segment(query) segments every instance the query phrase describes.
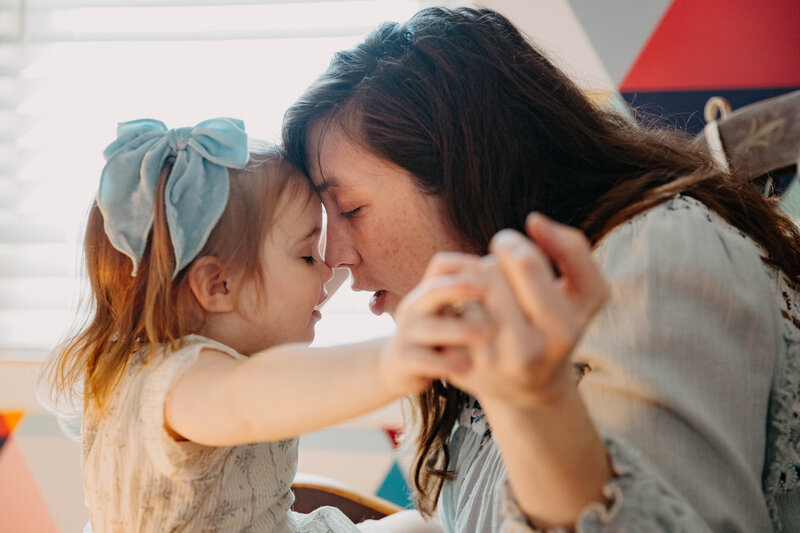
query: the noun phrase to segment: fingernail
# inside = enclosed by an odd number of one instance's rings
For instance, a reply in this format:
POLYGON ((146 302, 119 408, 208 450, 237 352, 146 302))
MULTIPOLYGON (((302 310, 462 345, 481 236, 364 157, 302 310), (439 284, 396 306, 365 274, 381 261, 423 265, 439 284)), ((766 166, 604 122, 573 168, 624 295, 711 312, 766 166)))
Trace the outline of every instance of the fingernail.
POLYGON ((550 219, 538 212, 533 212, 526 218, 526 224, 529 232, 534 229, 539 237, 546 237, 550 235, 552 227, 550 219))
POLYGON ((493 237, 492 242, 493 246, 499 246, 505 248, 509 248, 514 246, 519 243, 519 239, 518 234, 514 231, 509 229, 505 229, 500 231, 493 237))
POLYGON ((526 221, 529 223, 533 223, 538 220, 542 219, 546 219, 545 218, 541 213, 535 211, 528 214, 526 221))
POLYGON ((479 264, 482 270, 486 271, 485 270, 492 267, 496 265, 497 261, 495 257, 491 255, 486 255, 480 259, 479 264))

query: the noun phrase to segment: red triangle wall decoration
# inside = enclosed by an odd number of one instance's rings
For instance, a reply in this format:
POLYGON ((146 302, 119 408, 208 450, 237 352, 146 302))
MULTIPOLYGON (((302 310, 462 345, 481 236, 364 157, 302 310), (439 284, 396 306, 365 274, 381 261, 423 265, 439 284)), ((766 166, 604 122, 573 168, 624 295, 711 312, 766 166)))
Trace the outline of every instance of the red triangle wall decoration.
POLYGON ((717 89, 775 88, 800 86, 800 33, 797 29, 800 21, 800 2, 793 0, 674 0, 621 84, 621 92, 717 89))

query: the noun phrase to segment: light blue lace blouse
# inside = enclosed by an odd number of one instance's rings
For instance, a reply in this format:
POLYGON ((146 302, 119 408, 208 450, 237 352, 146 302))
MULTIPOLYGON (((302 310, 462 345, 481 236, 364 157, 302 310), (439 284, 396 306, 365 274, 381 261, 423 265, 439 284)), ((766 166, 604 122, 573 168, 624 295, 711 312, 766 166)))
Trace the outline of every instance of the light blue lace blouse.
MULTIPOLYGON (((593 418, 605 439, 616 477, 603 489, 611 502, 608 508, 595 504, 584 509, 573 529, 582 532, 634 531, 800 532, 800 307, 800 292, 779 272, 763 264, 756 244, 695 199, 679 196, 644 213, 613 231, 596 248, 594 256, 611 285, 611 298, 602 312, 596 317, 576 351, 574 360, 589 363, 591 370, 578 385, 593 418)), ((440 516, 447 532, 534 531, 515 504, 506 482, 506 473, 482 412, 474 400, 466 402, 452 437, 451 466, 458 472, 454 480, 445 483, 440 502, 440 516)))

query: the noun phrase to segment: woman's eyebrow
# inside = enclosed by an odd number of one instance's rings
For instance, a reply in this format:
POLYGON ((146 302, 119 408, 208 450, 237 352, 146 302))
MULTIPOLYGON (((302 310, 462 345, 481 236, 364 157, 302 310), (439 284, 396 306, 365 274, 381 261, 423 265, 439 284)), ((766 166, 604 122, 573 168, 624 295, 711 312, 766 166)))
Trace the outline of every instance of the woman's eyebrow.
POLYGON ((302 242, 320 233, 321 229, 319 226, 315 226, 310 232, 297 241, 298 242, 302 242))
POLYGON ((318 185, 313 185, 317 193, 320 194, 327 191, 332 187, 338 187, 338 182, 334 177, 329 179, 324 179, 323 182, 318 185))
POLYGON ((316 192, 320 194, 328 191, 331 189, 336 189, 342 191, 350 190, 351 186, 346 182, 343 184, 338 178, 334 177, 330 177, 328 178, 324 178, 322 182, 318 185, 313 185, 316 192))

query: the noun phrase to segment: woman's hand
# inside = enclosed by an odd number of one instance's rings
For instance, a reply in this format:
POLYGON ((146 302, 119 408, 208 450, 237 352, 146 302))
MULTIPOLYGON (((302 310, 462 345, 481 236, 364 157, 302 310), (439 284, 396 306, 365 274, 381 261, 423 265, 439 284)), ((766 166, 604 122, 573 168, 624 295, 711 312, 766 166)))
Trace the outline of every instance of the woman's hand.
POLYGON ((471 366, 469 354, 471 348, 485 344, 489 333, 487 327, 483 324, 465 321, 443 311, 462 301, 482 301, 485 291, 485 284, 476 271, 477 257, 460 254, 441 253, 435 256, 429 265, 421 283, 405 296, 398 307, 395 317, 397 331, 388 341, 381 353, 380 374, 385 386, 399 394, 416 393, 428 387, 433 379, 466 374, 471 366))
POLYGON ((480 261, 487 283, 483 320, 495 324, 490 342, 470 347, 472 367, 468 373, 448 377, 453 384, 475 396, 481 404, 506 467, 509 482, 518 505, 537 527, 570 526, 589 502, 604 502, 602 488, 612 476, 604 444, 578 392, 570 355, 590 320, 607 298, 608 287, 592 259, 590 245, 580 231, 552 222, 537 214, 527 219, 526 229, 533 242, 517 232, 506 230, 497 234, 489 246, 492 255, 480 261), (556 275, 552 263, 561 275, 556 275))
POLYGON ((494 324, 494 333, 490 343, 472 345, 471 369, 467 374, 450 376, 452 383, 477 397, 482 404, 496 403, 525 410, 537 410, 552 404, 575 391, 575 378, 570 355, 588 323, 607 298, 608 288, 599 270, 593 262, 589 242, 579 230, 555 223, 541 215, 533 214, 527 220, 526 229, 533 242, 514 230, 502 230, 490 242, 491 255, 481 260, 480 265, 485 277, 488 291, 484 300, 486 320, 494 324), (561 274, 559 278, 554 271, 553 263, 561 274))

